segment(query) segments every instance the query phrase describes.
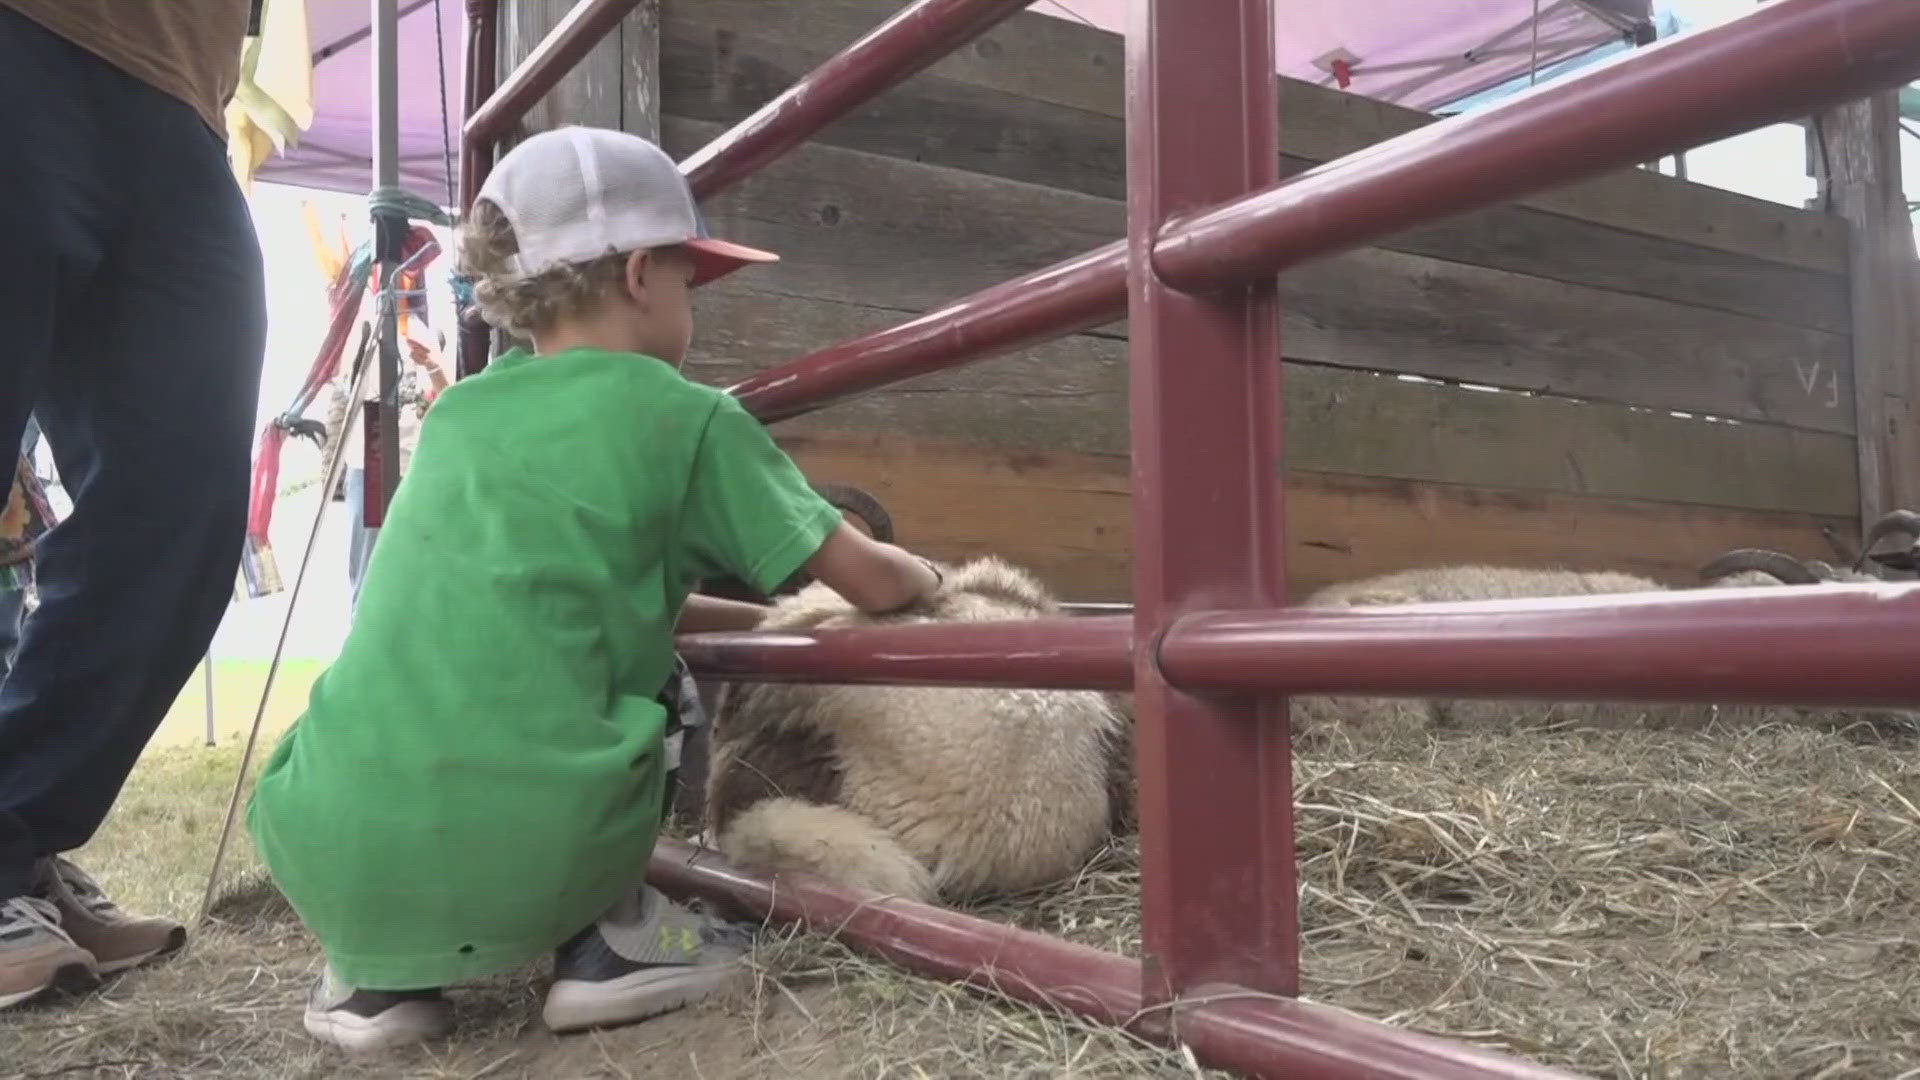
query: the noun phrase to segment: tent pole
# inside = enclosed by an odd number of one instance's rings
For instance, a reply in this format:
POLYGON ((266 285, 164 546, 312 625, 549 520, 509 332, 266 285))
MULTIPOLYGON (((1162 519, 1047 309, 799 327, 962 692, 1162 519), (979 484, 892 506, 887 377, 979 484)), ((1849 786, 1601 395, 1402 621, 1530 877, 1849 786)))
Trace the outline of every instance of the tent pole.
MULTIPOLYGON (((397 299, 384 293, 402 263, 402 249, 408 226, 405 215, 375 199, 372 214, 375 233, 375 256, 383 295, 377 310, 379 408, 376 413, 377 425, 368 425, 377 451, 367 463, 368 469, 378 469, 377 483, 378 509, 366 504, 372 499, 364 495, 361 511, 368 526, 379 526, 399 480, 399 360, 397 299)), ((374 59, 374 192, 392 192, 399 187, 398 110, 398 0, 371 0, 371 22, 374 59)))
POLYGON ((214 696, 215 692, 213 673, 213 659, 209 647, 203 661, 204 710, 205 732, 205 746, 212 747, 217 745, 217 735, 214 696))

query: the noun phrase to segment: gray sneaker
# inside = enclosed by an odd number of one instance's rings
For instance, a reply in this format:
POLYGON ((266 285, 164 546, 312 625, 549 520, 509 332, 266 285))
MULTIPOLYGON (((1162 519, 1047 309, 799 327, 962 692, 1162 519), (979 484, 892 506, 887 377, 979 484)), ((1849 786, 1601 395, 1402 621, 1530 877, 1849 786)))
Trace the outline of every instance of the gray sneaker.
POLYGON ((34 897, 22 896, 0 901, 0 1009, 20 1004, 51 990, 75 994, 99 986, 98 966, 93 954, 77 945, 61 925, 58 909, 51 902, 34 897))
POLYGON ((378 991, 357 989, 340 981, 330 967, 325 968, 310 993, 304 1016, 304 1026, 312 1037, 353 1052, 375 1052, 443 1037, 452 1029, 451 1009, 439 989, 404 991, 378 991))
POLYGON ((751 929, 676 904, 650 887, 643 887, 558 948, 555 959, 555 981, 546 998, 542 1016, 550 1030, 561 1032, 636 1022, 706 998, 747 974, 743 960, 751 945, 751 929))

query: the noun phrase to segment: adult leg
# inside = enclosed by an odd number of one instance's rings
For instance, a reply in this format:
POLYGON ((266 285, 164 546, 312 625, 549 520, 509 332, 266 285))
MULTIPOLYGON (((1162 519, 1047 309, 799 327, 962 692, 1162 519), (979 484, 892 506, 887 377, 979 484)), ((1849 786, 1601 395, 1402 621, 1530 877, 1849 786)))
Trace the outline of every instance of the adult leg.
MULTIPOLYGON (((100 75, 107 65, 11 10, 0 5, 0 102, 0 145, 32 148, 32 152, 0 155, 0 236, 6 237, 10 269, 0 281, 0 446, 18 446, 55 352, 57 327, 63 318, 88 319, 80 299, 98 272, 108 237, 124 217, 124 193, 118 189, 113 148, 119 129, 101 94, 100 75)), ((31 794, 16 784, 15 776, 31 776, 43 760, 45 743, 59 740, 60 730, 51 725, 32 730, 0 718, 0 904, 29 891, 40 844, 18 810, 31 794)), ((0 468, 0 488, 10 492, 16 472, 0 468)), ((74 716, 67 723, 82 726, 89 720, 74 716)))
MULTIPOLYGON (((5 236, 9 268, 0 279, 0 446, 17 447, 55 353, 59 323, 90 316, 76 303, 97 274, 108 238, 125 213, 115 150, 119 130, 100 78, 107 65, 6 7, 0 7, 0 143, 16 151, 0 157, 0 236, 5 236)), ((61 757, 57 747, 66 730, 83 731, 96 717, 77 715, 25 725, 0 719, 0 1008, 24 1001, 56 987, 78 990, 96 979, 96 960, 63 929, 56 904, 29 894, 37 879, 40 839, 28 814, 36 770, 61 757)), ((0 492, 11 493, 16 470, 0 468, 0 492)))
POLYGON ((26 626, 12 673, 0 691, 0 811, 24 823, 39 858, 84 845, 106 816, 130 769, 204 652, 225 610, 237 569, 248 497, 249 442, 255 420, 265 324, 261 257, 245 202, 228 170, 223 145, 190 107, 102 64, 96 94, 117 124, 118 183, 127 205, 78 304, 58 324, 36 411, 73 500, 73 511, 37 545, 39 606, 26 626))

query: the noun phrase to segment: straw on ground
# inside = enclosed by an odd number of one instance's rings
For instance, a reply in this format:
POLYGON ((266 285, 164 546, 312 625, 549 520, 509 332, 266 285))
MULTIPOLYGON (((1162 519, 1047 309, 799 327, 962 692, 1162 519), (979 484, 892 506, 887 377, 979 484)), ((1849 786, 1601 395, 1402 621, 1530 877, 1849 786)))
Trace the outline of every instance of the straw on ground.
MULTIPOLYGON (((1786 728, 1743 732, 1530 732, 1461 736, 1368 748, 1368 760, 1303 759, 1296 769, 1307 996, 1399 1023, 1491 1043, 1596 1076, 1663 1078, 1745 1076, 1890 1078, 1920 1068, 1920 770, 1909 745, 1786 728)), ((517 973, 458 994, 462 1037, 431 1053, 359 1072, 312 1048, 298 1028, 298 1003, 315 964, 311 943, 257 870, 230 889, 215 927, 174 963, 125 979, 91 1001, 0 1018, 0 1076, 275 1077, 301 1076, 1120 1077, 1199 1075, 1188 1057, 1035 1010, 906 976, 812 935, 770 930, 756 953, 754 984, 735 998, 621 1031, 556 1041, 537 1024, 539 972, 517 973)), ((139 905, 184 911, 204 867, 233 753, 163 753, 146 762, 86 862, 139 905)), ((1117 843, 1070 883, 992 905, 983 913, 1124 953, 1138 954, 1137 869, 1130 844, 1117 843)))

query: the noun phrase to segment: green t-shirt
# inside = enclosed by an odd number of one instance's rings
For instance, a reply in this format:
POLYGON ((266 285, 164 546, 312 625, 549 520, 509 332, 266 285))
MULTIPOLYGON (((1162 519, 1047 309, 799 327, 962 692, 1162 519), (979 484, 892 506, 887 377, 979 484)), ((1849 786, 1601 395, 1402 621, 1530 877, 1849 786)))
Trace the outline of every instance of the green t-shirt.
POLYGON ((812 556, 841 519, 734 399, 647 357, 579 349, 538 357, 516 350, 446 391, 427 415, 411 469, 396 493, 367 570, 354 622, 337 659, 313 687, 306 713, 272 753, 248 810, 248 826, 269 869, 344 981, 370 990, 439 986, 481 977, 535 958, 586 926, 640 879, 660 822, 664 710, 656 699, 672 672, 672 625, 697 580, 729 574, 769 592, 812 556))

